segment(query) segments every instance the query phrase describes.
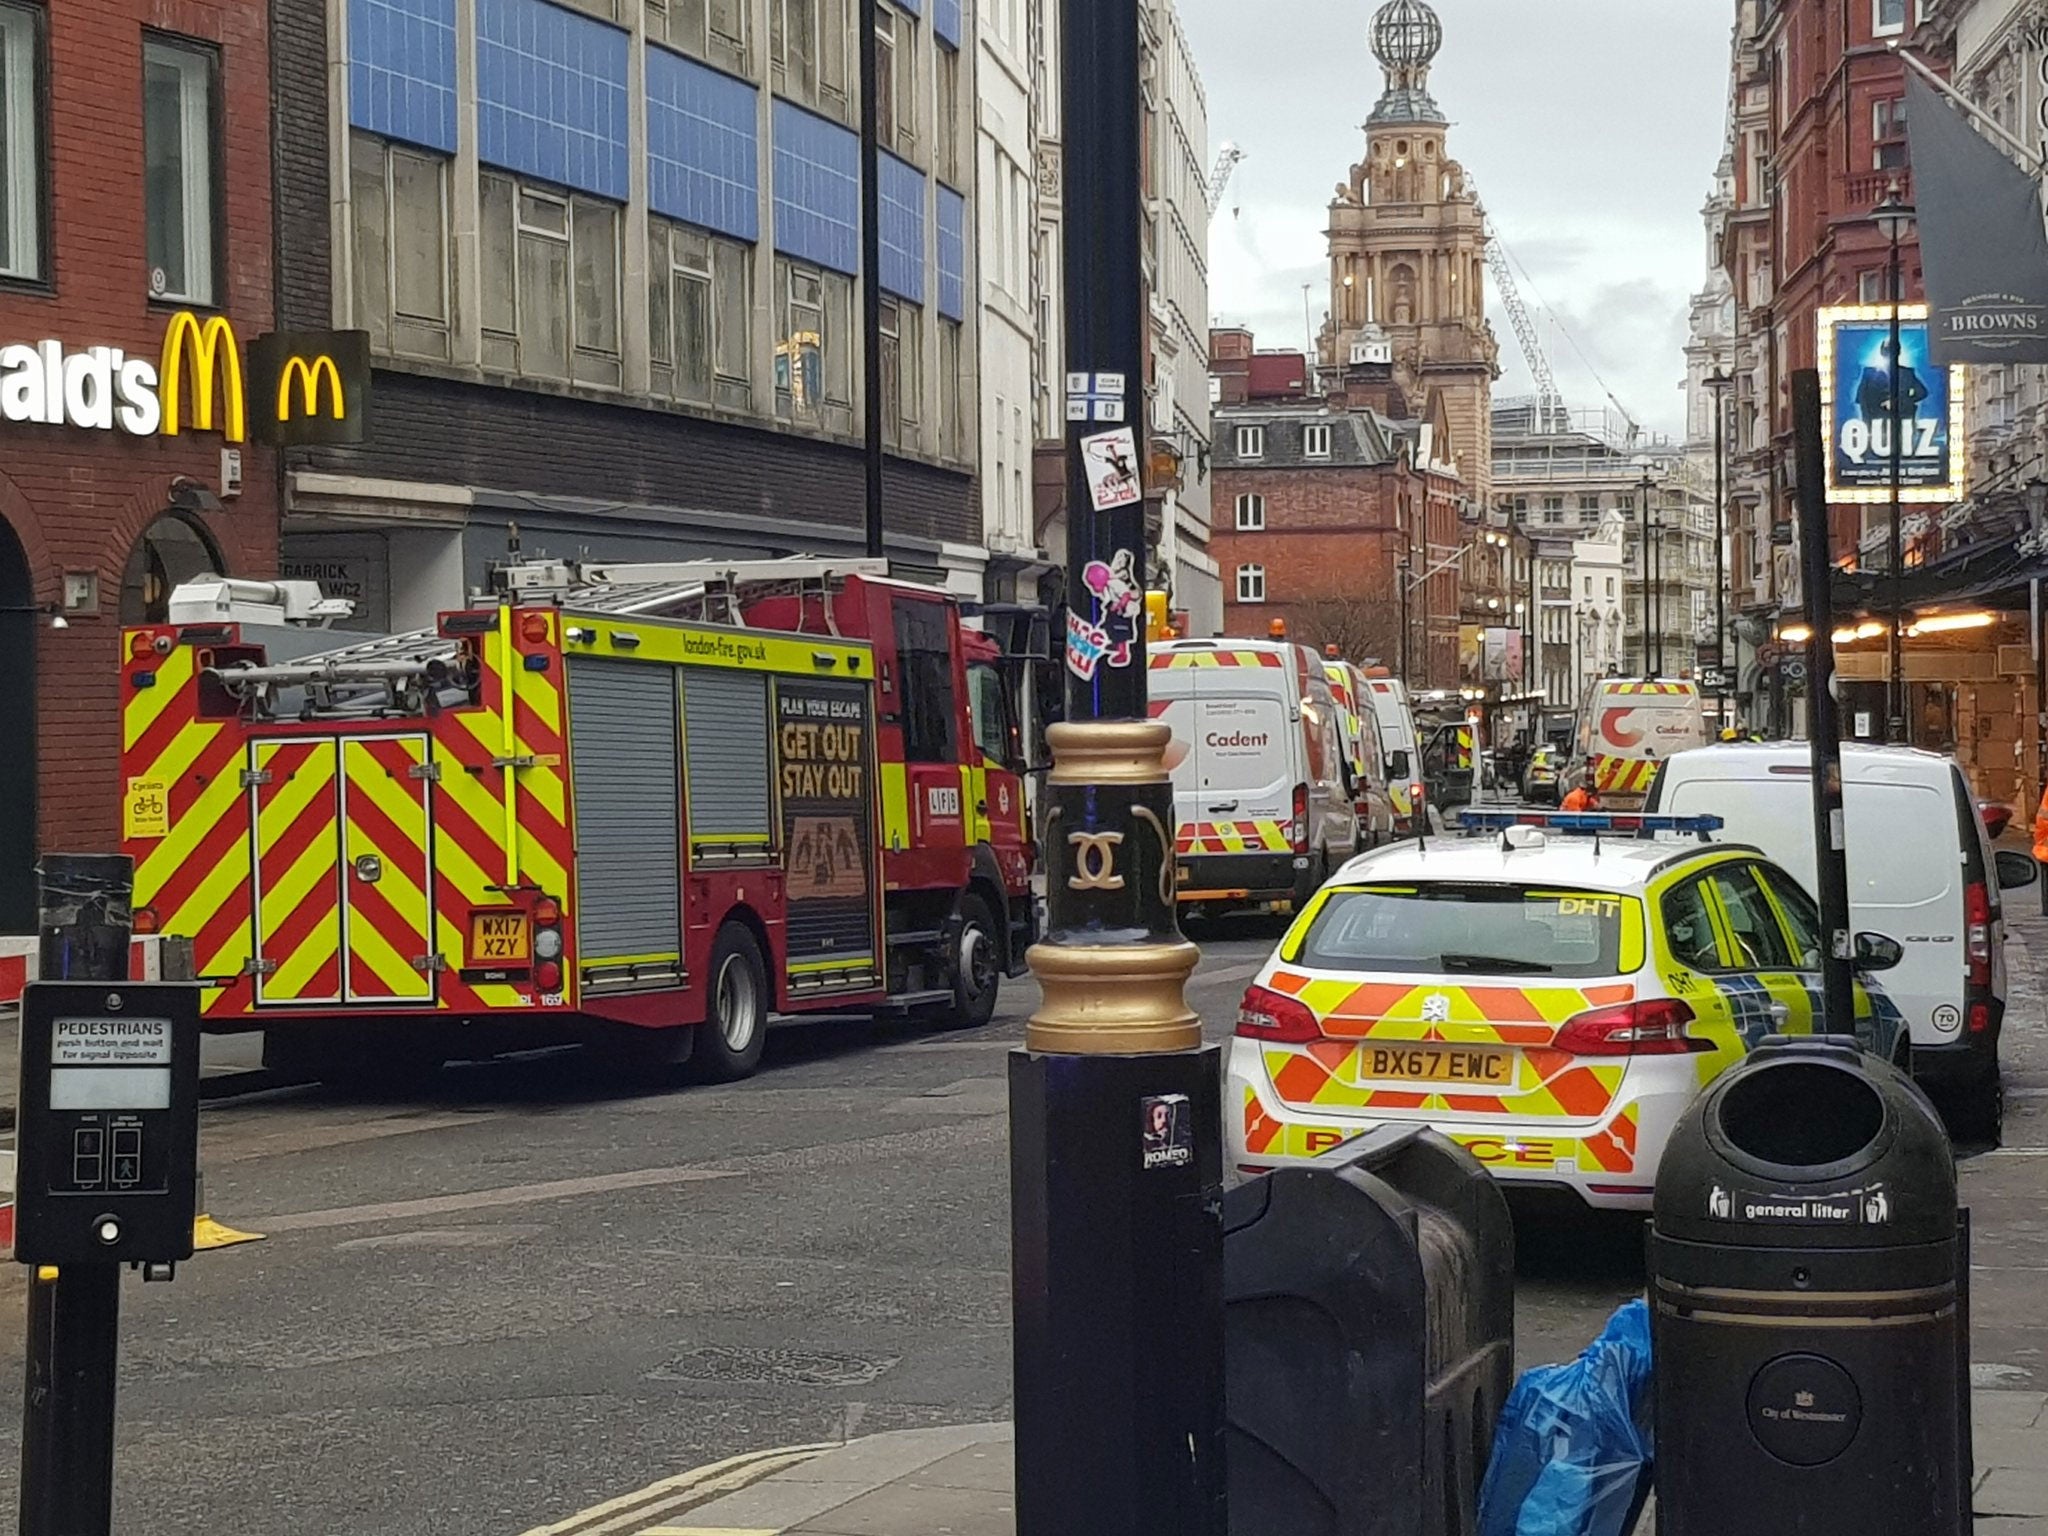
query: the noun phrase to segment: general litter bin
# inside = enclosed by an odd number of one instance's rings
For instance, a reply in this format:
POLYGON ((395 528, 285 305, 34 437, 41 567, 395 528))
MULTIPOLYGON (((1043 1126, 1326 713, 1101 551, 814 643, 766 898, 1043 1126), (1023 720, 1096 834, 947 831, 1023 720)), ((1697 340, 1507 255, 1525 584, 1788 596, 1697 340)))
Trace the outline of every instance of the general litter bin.
POLYGON ((1958 1210, 1953 1156, 1937 1114, 1906 1077, 1840 1039, 1772 1038, 1698 1098, 1680 1120, 1659 1167, 1650 1242, 1657 1488, 1661 1536, 1948 1536, 1969 1530, 1966 1229, 1958 1210))

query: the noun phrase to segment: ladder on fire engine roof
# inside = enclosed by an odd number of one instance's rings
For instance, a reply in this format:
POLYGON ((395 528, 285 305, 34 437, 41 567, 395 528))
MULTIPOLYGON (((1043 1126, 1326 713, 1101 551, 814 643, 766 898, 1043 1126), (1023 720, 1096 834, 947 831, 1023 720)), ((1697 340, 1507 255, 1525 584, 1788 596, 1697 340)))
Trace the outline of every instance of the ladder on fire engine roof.
MULTIPOLYGON (((829 593, 845 576, 887 577, 887 560, 802 557, 749 561, 713 560, 643 563, 561 561, 542 557, 493 568, 493 592, 476 594, 478 607, 501 601, 546 602, 563 609, 619 616, 694 618, 741 625, 739 602, 784 593, 829 593), (723 618, 710 619, 714 606, 724 608, 723 618)), ((427 628, 364 640, 274 665, 213 668, 216 678, 243 699, 259 698, 265 715, 419 713, 425 693, 462 680, 457 675, 462 642, 427 628), (305 689, 305 704, 298 710, 279 710, 281 691, 305 689)))

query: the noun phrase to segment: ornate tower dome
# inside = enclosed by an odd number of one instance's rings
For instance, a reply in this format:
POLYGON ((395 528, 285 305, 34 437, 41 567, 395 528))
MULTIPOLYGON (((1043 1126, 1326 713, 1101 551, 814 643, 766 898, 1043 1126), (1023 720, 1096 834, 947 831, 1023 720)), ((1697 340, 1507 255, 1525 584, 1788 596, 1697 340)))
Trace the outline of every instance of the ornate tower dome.
POLYGON ((1445 125, 1447 119, 1427 90, 1428 71, 1443 42, 1442 23, 1426 0, 1388 0, 1376 14, 1371 25, 1371 44, 1385 74, 1386 88, 1367 121, 1369 126, 1408 123, 1445 125))

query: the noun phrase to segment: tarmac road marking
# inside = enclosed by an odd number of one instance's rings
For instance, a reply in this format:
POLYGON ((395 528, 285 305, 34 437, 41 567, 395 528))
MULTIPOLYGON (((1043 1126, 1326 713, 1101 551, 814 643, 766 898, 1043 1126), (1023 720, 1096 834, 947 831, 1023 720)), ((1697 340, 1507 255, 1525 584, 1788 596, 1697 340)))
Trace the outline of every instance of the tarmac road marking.
POLYGON ((738 1172, 693 1166, 672 1166, 479 1190, 466 1193, 250 1218, 248 1223, 271 1234, 386 1222, 635 1189, 683 1184, 738 1176, 738 1172))
POLYGON ((780 1536, 780 1532, 774 1529, 762 1528, 698 1527, 662 1526, 648 1528, 638 1536, 780 1536))
MULTIPOLYGON (((764 1479, 838 1447, 836 1443, 815 1443, 747 1453, 712 1463, 655 1482, 633 1492, 597 1504, 562 1521, 526 1531, 522 1536, 622 1536, 629 1531, 650 1536, 653 1530, 686 1528, 645 1527, 642 1522, 678 1515, 713 1498, 740 1491, 764 1479)), ((718 1531, 716 1536, 745 1536, 741 1531, 718 1531)), ((757 1536, 777 1536, 769 1530, 757 1536)))

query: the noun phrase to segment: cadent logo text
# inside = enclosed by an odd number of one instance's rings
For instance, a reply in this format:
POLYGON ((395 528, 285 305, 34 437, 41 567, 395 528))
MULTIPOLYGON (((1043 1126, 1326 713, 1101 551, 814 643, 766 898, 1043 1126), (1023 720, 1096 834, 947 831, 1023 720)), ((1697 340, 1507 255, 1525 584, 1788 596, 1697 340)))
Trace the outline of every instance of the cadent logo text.
POLYGON ((122 349, 102 346, 73 351, 54 339, 0 346, 0 421, 121 432, 140 437, 179 435, 183 430, 218 431, 231 443, 246 439, 241 350, 231 324, 223 317, 179 312, 169 322, 158 363, 127 355, 122 349))

